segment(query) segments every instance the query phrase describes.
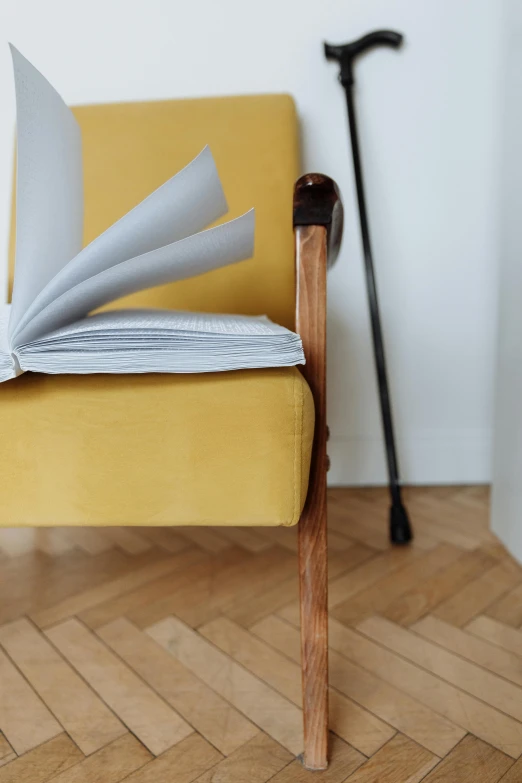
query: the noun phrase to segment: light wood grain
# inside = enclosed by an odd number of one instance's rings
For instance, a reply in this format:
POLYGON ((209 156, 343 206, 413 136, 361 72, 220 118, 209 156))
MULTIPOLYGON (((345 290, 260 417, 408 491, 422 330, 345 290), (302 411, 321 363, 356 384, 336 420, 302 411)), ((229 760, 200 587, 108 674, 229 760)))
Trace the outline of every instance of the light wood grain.
POLYGON ((206 739, 225 755, 229 755, 258 734, 258 728, 237 710, 203 682, 145 633, 134 626, 126 619, 121 618, 97 630, 100 637, 146 682, 158 693, 192 726, 206 739))
POLYGON ((110 550, 114 543, 95 528, 89 528, 77 527, 64 529, 64 533, 71 542, 88 554, 95 555, 110 550))
POLYGON ((296 755, 302 751, 303 745, 301 711, 277 692, 263 683, 187 626, 175 618, 168 618, 147 629, 147 633, 208 685, 282 745, 296 755))
MULTIPOLYGON (((199 629, 200 633, 254 674, 300 707, 302 702, 300 666, 254 636, 227 619, 220 618, 199 629)), ((372 755, 396 733, 392 728, 338 693, 330 693, 330 724, 334 732, 366 755, 372 755)))
POLYGON ((189 783, 199 777, 202 773, 218 764, 222 758, 221 754, 201 737, 197 735, 193 735, 169 750, 161 756, 126 778, 124 783, 176 783, 189 783))
POLYGON ((111 542, 115 544, 125 552, 132 555, 147 551, 151 548, 152 544, 147 538, 140 536, 136 530, 122 527, 108 527, 104 529, 104 535, 111 542))
POLYGON ((432 550, 412 560, 398 570, 374 582, 369 588, 350 597, 345 601, 337 605, 332 611, 335 617, 346 624, 355 624, 376 613, 384 611, 391 603, 429 577, 433 574, 445 568, 460 556, 460 551, 449 545, 441 544, 432 550))
POLYGON ((476 738, 468 735, 451 754, 438 765, 425 779, 425 783, 445 783, 449 781, 458 781, 458 783, 496 783, 501 780, 505 781, 504 775, 512 766, 513 760, 476 738))
MULTIPOLYGON (((334 652, 330 652, 330 669, 332 686, 387 723, 405 734, 437 755, 443 756, 461 740, 465 732, 422 704, 411 698, 401 690, 379 679, 366 670, 334 652)), ((267 641, 298 660, 297 631, 278 618, 268 619, 256 627, 256 633, 267 641)), ((331 628, 336 629, 335 621, 331 621, 331 628)))
POLYGON ((26 620, 22 619, 0 628, 0 643, 53 714, 86 756, 127 732, 125 727, 67 663, 63 659, 35 627, 26 620))
POLYGON ((60 734, 63 730, 55 718, 4 653, 0 651, 0 679, 1 687, 0 710, 0 728, 17 754, 22 754, 34 748, 60 734))
POLYGON ((516 654, 496 646, 433 616, 428 616, 412 627, 416 633, 455 653, 467 661, 471 661, 488 670, 522 687, 522 659, 516 654))
POLYGON ((382 618, 370 618, 359 625, 358 629, 363 633, 383 643, 389 648, 426 670, 431 672, 462 690, 475 696, 490 705, 522 722, 522 689, 498 676, 427 640, 382 618))
MULTIPOLYGON (((352 633, 344 627, 337 628, 335 646, 342 647, 344 653, 364 660, 364 667, 379 668, 386 667, 388 681, 393 681, 397 685, 454 722, 515 759, 522 751, 522 724, 444 680, 410 662, 416 655, 417 647, 414 643, 413 635, 397 626, 393 626, 382 618, 373 618, 362 623, 358 628, 367 638, 352 633), (406 634, 413 649, 400 637, 400 633, 406 634), (370 638, 380 643, 384 647, 371 643, 370 638)), ((449 667, 446 672, 452 673, 449 667)))
POLYGON ((397 735, 392 739, 378 752, 347 779, 347 783, 418 783, 425 778, 426 774, 439 762, 439 758, 402 735, 397 735))
MULTIPOLYGON (((293 573, 289 578, 281 582, 271 583, 267 586, 263 585, 253 595, 250 590, 245 595, 243 590, 236 591, 235 598, 222 608, 222 612, 232 619, 248 628, 264 617, 293 602, 298 608, 298 576, 293 568, 293 573)), ((328 569, 329 579, 334 579, 349 570, 363 560, 375 553, 365 547, 354 545, 341 553, 331 554, 329 558, 328 569)))
POLYGON ((0 767, 0 783, 45 783, 57 775, 82 761, 84 756, 68 736, 63 733, 53 739, 40 745, 16 759, 7 766, 0 767))
MULTIPOLYGON (((373 585, 378 580, 396 571, 419 554, 416 550, 407 550, 403 548, 395 548, 368 559, 360 565, 342 576, 330 582, 329 587, 328 602, 330 610, 351 597, 373 585)), ((295 625, 300 625, 300 619, 299 602, 294 602, 277 611, 278 615, 295 625)))
POLYGON ((179 559, 175 557, 160 560, 123 576, 77 594, 63 600, 52 607, 32 614, 32 619, 39 627, 44 628, 59 622, 118 595, 158 578, 176 568, 179 564, 179 559))
POLYGON ((233 544, 241 547, 250 552, 257 553, 269 548, 272 545, 270 540, 263 536, 254 529, 250 528, 232 527, 222 527, 219 531, 221 537, 224 538, 233 544))
POLYGON ((482 612, 494 603, 500 596, 509 591, 522 580, 522 568, 514 562, 506 559, 498 563, 474 580, 466 584, 456 593, 450 596, 436 608, 434 614, 441 619, 458 626, 463 626, 475 616, 482 612))
POLYGON ((522 631, 513 628, 487 616, 479 616, 470 622, 466 627, 467 631, 488 641, 497 646, 513 652, 522 657, 522 631))
POLYGON ((179 527, 177 529, 182 535, 200 548, 212 554, 220 553, 231 546, 230 541, 219 534, 219 532, 209 528, 197 527, 179 527))
MULTIPOLYGON (((522 780, 522 758, 520 758, 508 771, 501 779, 501 783, 520 783, 522 780)), ((480 777, 475 779, 480 781, 480 777)))
MULTIPOLYGON (((145 551, 127 552, 103 529, 64 528, 47 537, 29 530, 0 531, 0 628, 7 665, 0 683, 0 783, 123 783, 136 773, 135 783, 187 780, 218 783, 265 777, 276 783, 305 783, 313 778, 331 783, 417 781, 420 776, 429 783, 521 783, 521 722, 504 711, 505 704, 516 715, 522 676, 522 630, 518 628, 521 569, 487 531, 487 492, 481 487, 406 488, 405 494, 416 532, 415 547, 392 552, 386 543, 387 489, 329 489, 330 528, 333 532, 328 576, 336 604, 331 624, 330 767, 325 773, 309 773, 295 757, 303 743, 284 748, 279 741, 283 728, 275 717, 280 699, 298 715, 300 655, 296 528, 265 528, 215 532, 225 544, 200 546, 177 529, 136 527, 129 531, 152 546, 145 551), (105 699, 122 688, 121 667, 135 679, 193 731, 155 759, 105 699), (58 611, 56 625, 78 616, 96 631, 97 643, 120 665, 100 668, 106 690, 98 693, 71 659, 67 659, 27 617, 58 611), (172 612, 184 614, 193 640, 186 654, 193 659, 191 669, 144 632, 150 617, 163 622, 172 612), (372 639, 356 628, 376 614, 386 626, 388 609, 414 594, 413 613, 394 626, 408 641, 407 648, 394 648, 398 640, 372 639), (103 742, 98 706, 128 732, 114 740, 109 730, 105 746, 84 757, 67 732, 87 751, 90 730, 103 742), (383 727, 393 735, 381 745, 383 727), (422 766, 442 757, 430 771, 422 766), (229 684, 214 676, 214 666, 229 684), (136 614, 140 628, 128 620, 136 614), (187 742, 198 736, 204 744, 187 742), (8 742, 18 735, 17 748, 8 742)), ((160 721, 153 709, 149 732, 160 721)), ((300 732, 298 716, 293 725, 300 732)))
POLYGON ((151 541, 155 545, 173 554, 186 550, 192 545, 187 538, 176 532, 176 528, 158 527, 147 527, 143 528, 139 528, 139 534, 151 541))
POLYGON ((77 611, 77 616, 93 630, 129 612, 159 600, 197 577, 197 574, 202 575, 210 566, 210 558, 199 549, 191 548, 176 556, 179 566, 166 574, 128 591, 110 597, 84 610, 77 611))
POLYGON ((72 619, 50 629, 47 633, 48 637, 56 647, 118 716, 152 753, 158 755, 177 743, 194 730, 146 685, 98 639, 76 620, 72 619))
POLYGON ((4 735, 0 731, 0 762, 8 757, 12 756, 14 752, 13 749, 8 742, 4 735))
MULTIPOLYGON (((155 600, 140 604, 133 609, 127 612, 127 616, 138 627, 143 628, 171 614, 181 613, 186 621, 191 622, 195 626, 210 619, 220 610, 219 597, 234 580, 234 574, 237 568, 243 576, 253 556, 240 548, 231 546, 205 561, 205 565, 195 565, 193 570, 184 570, 177 584, 173 584, 167 592, 159 593, 155 600)), ((288 563, 288 556, 278 550, 273 559, 272 567, 276 569, 279 556, 284 557, 288 563)))
POLYGON ((197 778, 197 783, 250 783, 265 783, 290 763, 293 759, 292 755, 272 739, 263 733, 259 733, 210 770, 197 778))
POLYGON ((453 563, 396 600, 383 612, 387 618, 403 625, 410 625, 432 610, 455 592, 459 590, 469 581, 475 578, 488 568, 494 565, 493 559, 479 549, 463 554, 453 563))
POLYGON ((485 614, 494 619, 504 624, 510 625, 514 627, 520 627, 522 624, 522 585, 519 585, 503 596, 496 602, 486 610, 485 614))
POLYGON ((123 780, 128 781, 127 776, 146 765, 152 757, 143 745, 132 735, 127 734, 63 772, 52 778, 52 783, 119 783, 123 780))

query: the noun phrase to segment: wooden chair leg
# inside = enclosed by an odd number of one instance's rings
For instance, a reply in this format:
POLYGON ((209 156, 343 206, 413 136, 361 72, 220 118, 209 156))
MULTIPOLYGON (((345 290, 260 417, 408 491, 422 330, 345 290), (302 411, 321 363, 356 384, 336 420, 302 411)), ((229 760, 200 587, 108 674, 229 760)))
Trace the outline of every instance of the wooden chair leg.
POLYGON ((314 501, 304 511, 299 523, 299 556, 301 639, 304 733, 304 767, 313 770, 325 769, 328 764, 328 648, 327 603, 327 540, 326 517, 326 488, 323 480, 323 489, 315 494, 314 501))
POLYGON ((296 228, 299 283, 297 320, 304 347, 307 361, 303 371, 312 391, 315 407, 315 429, 307 500, 298 526, 301 624, 301 646, 304 728, 304 765, 311 770, 326 769, 328 761, 328 650, 327 627, 327 540, 326 517, 326 472, 327 466, 326 443, 326 266, 327 238, 326 229, 320 225, 296 228))
POLYGON ((336 259, 342 232, 343 212, 338 189, 334 182, 324 175, 310 174, 299 178, 294 193, 294 223, 296 247, 297 290, 296 313, 296 328, 302 339, 306 361, 302 371, 311 389, 315 407, 315 428, 307 500, 298 526, 301 629, 301 646, 304 728, 304 766, 312 770, 326 769, 328 762, 328 649, 326 475, 328 459, 326 452, 327 429, 326 422, 326 270, 336 259))

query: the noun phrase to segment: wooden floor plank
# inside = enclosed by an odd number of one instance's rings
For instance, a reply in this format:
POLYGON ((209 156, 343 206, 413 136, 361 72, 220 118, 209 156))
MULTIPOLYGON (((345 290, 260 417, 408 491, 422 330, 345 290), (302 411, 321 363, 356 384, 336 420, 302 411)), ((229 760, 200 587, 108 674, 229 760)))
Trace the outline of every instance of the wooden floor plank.
POLYGON ((96 605, 162 576, 177 568, 180 562, 178 557, 165 558, 113 580, 108 581, 100 585, 76 594, 47 609, 31 614, 31 618, 39 627, 44 628, 64 620, 96 605))
MULTIPOLYGON (((301 667, 227 618, 220 618, 200 628, 199 633, 209 640, 220 649, 298 706, 302 706, 301 679, 301 667)), ((330 699, 331 705, 330 715, 331 729, 365 755, 372 755, 396 733, 391 727, 341 695, 334 692, 330 699)))
POLYGON ((442 620, 455 625, 462 627, 474 617, 485 610, 499 598, 509 591, 522 581, 522 569, 513 561, 507 559, 498 563, 475 579, 469 582, 457 592, 451 595, 435 609, 434 614, 442 620))
POLYGON ((140 535, 135 529, 122 527, 104 527, 103 534, 107 539, 127 553, 133 555, 147 551, 152 548, 152 543, 148 540, 140 535))
POLYGON ((199 733, 225 755, 229 755, 258 734, 258 728, 230 704, 223 699, 151 638, 123 617, 105 626, 98 629, 99 636, 146 682, 158 693, 199 733))
POLYGON ((193 547, 192 543, 187 539, 176 532, 176 528, 162 527, 151 527, 139 528, 138 532, 142 536, 146 538, 156 546, 170 553, 175 554, 193 547))
POLYGON ((269 540, 258 533, 256 528, 242 527, 219 527, 219 535, 233 544, 241 547, 253 553, 257 553, 270 548, 271 544, 269 540))
POLYGON ((8 765, 0 768, 0 783, 45 783, 64 771, 77 764, 85 758, 77 747, 67 735, 62 733, 53 739, 42 744, 16 759, 8 765))
POLYGON ((471 661, 488 670, 522 687, 522 659, 517 655, 494 645, 433 616, 428 616, 411 627, 416 633, 455 653, 465 660, 471 661))
POLYGON ((447 567, 458 558, 461 552, 453 546, 441 544, 434 549, 413 559, 401 568, 377 581, 367 589, 338 604, 332 611, 334 617, 346 624, 355 624, 372 615, 383 611, 394 601, 427 579, 433 574, 447 567))
POLYGON ((352 775, 347 779, 346 783, 420 783, 426 775, 440 760, 439 758, 401 734, 398 734, 352 775))
POLYGON ((296 528, 52 528, 0 530, 0 783, 190 783, 306 783, 321 779, 325 783, 522 783, 522 706, 522 570, 489 531, 489 492, 483 487, 417 487, 404 489, 416 536, 411 547, 391 548, 388 539, 389 496, 385 488, 329 488, 330 682, 331 767, 323 773, 309 773, 295 757, 302 749, 299 617, 296 528), (51 634, 64 635, 56 647, 51 634))
POLYGON ((87 756, 127 732, 125 727, 67 663, 62 658, 36 628, 26 620, 22 619, 0 628, 0 643, 24 675, 31 685, 81 750, 87 756))
POLYGON ((136 559, 131 560, 121 552, 114 550, 108 551, 93 557, 87 556, 82 552, 75 550, 59 558, 51 558, 38 552, 9 561, 2 568, 2 584, 10 586, 4 591, 0 583, 0 624, 6 623, 21 616, 42 611, 85 589, 94 587, 108 580, 114 579, 137 567, 136 559))
MULTIPOLYGON (((223 610, 229 618, 248 628, 266 616, 275 612, 289 604, 298 605, 298 594, 299 588, 296 568, 292 568, 293 573, 287 580, 273 584, 271 580, 268 587, 258 590, 253 595, 250 591, 245 595, 239 590, 236 596, 223 610)), ((355 544, 348 550, 329 557, 328 571, 329 579, 335 579, 340 575, 350 570, 374 555, 374 551, 361 545, 355 544)))
POLYGON ((211 557, 199 549, 191 548, 178 553, 179 567, 175 568, 159 578, 148 581, 134 589, 117 594, 82 611, 78 611, 77 615, 82 622, 94 629, 111 621, 163 598, 180 587, 195 580, 209 569, 211 557))
POLYGON ((501 783, 520 783, 522 780, 522 758, 519 758, 501 779, 501 783))
POLYGON ((500 647, 522 656, 522 631, 513 628, 489 617, 489 616, 482 615, 471 621, 466 627, 467 631, 488 641, 500 647))
POLYGON ((431 611, 455 592, 459 590, 485 570, 493 566, 494 562, 491 557, 478 550, 463 553, 454 563, 437 573, 393 602, 383 613, 389 620, 404 625, 410 625, 431 611))
MULTIPOLYGON (((333 687, 385 722, 402 732, 435 754, 442 756, 451 750, 464 736, 465 732, 425 706, 411 698, 407 694, 379 679, 369 672, 332 651, 330 657, 330 682, 333 687)), ((264 620, 255 627, 255 632, 268 643, 299 661, 299 632, 276 616, 264 620)))
POLYGON ((365 563, 330 584, 329 595, 329 603, 330 609, 345 601, 360 592, 367 589, 379 580, 392 573, 396 572, 405 565, 417 557, 420 553, 406 548, 390 549, 365 563))
MULTIPOLYGON (((329 610, 360 592, 369 588, 380 579, 398 570, 408 562, 420 554, 418 551, 404 548, 394 548, 367 559, 361 565, 329 583, 329 610)), ((300 624, 299 609, 299 602, 295 601, 279 610, 277 614, 293 624, 300 624)))
POLYGON ((385 644, 388 648, 458 688, 480 699, 486 703, 522 722, 522 689, 516 685, 455 654, 408 630, 402 628, 382 618, 375 617, 364 621, 358 626, 358 630, 370 637, 385 644))
MULTIPOLYGON (((354 656, 366 667, 386 672, 386 679, 445 716, 456 724, 514 758, 522 753, 522 724, 491 706, 411 662, 408 646, 398 642, 398 632, 409 633, 403 629, 380 618, 375 618, 372 622, 366 620, 358 628, 364 637, 336 624, 333 631, 334 639, 332 646, 339 648, 350 657, 354 656), (393 625, 393 634, 389 629, 393 625)), ((411 650, 411 658, 416 657, 411 650)))
POLYGON ((0 651, 0 679, 1 687, 0 710, 0 729, 17 754, 25 753, 30 750, 60 734, 63 730, 55 718, 4 653, 0 651))
POLYGON ((184 665, 193 671, 196 675, 282 745, 296 755, 302 751, 303 747, 301 711, 297 707, 271 688, 259 680, 214 646, 176 618, 168 618, 146 629, 149 635, 165 648, 184 665))
POLYGON ((13 754, 13 749, 8 742, 5 736, 0 731, 0 761, 13 754))
POLYGON ((522 624, 522 585, 519 584, 484 611, 486 615, 506 625, 510 625, 519 628, 522 624))
POLYGON ((98 639, 84 626, 73 618, 53 627, 47 631, 47 636, 61 653, 110 707, 123 722, 153 754, 158 755, 179 742, 194 730, 138 677, 98 639))
POLYGON ((81 549, 86 553, 92 555, 100 554, 109 550, 113 547, 113 543, 103 535, 103 532, 95 528, 81 527, 77 527, 63 528, 64 534, 73 544, 81 549))
POLYGON ((134 737, 130 734, 126 734, 100 750, 52 778, 52 783, 118 783, 129 780, 128 776, 143 767, 153 758, 148 750, 134 737))
POLYGON ((183 527, 176 528, 178 532, 197 546, 210 553, 215 554, 222 552, 231 546, 231 542, 222 537, 217 530, 212 528, 195 526, 196 527, 183 527))
MULTIPOLYGON (((236 547, 231 546, 206 560, 207 565, 199 568, 195 567, 193 572, 185 571, 177 585, 168 592, 160 595, 153 601, 141 604, 126 612, 127 617, 140 628, 144 628, 172 614, 182 613, 185 619, 195 626, 212 618, 219 609, 219 597, 234 580, 237 569, 244 576, 254 555, 236 547)), ((288 563, 288 556, 277 549, 274 553, 273 568, 281 555, 288 563)))
POLYGON ((204 772, 218 764, 222 758, 221 754, 201 737, 194 734, 166 752, 125 779, 125 783, 176 783, 188 783, 200 777, 204 772))
POLYGON ((513 760, 475 737, 469 735, 424 779, 424 783, 446 783, 451 780, 460 783, 497 783, 510 768, 513 764, 513 760))
POLYGON ((266 584, 278 585, 287 581, 290 577, 295 578, 296 574, 295 559, 282 550, 278 552, 276 547, 276 551, 271 550, 265 551, 255 556, 251 564, 243 563, 233 570, 214 587, 211 598, 204 612, 200 607, 187 612, 184 607, 179 607, 176 613, 182 620, 193 627, 197 627, 232 608, 237 605, 238 595, 241 595, 241 600, 246 603, 251 598, 255 598, 265 588, 266 584))
POLYGON ((329 527, 335 531, 356 541, 382 551, 387 550, 389 546, 389 541, 385 524, 378 528, 373 527, 363 522, 355 516, 347 514, 347 510, 344 506, 330 503, 328 506, 328 515, 329 527))
POLYGON ((270 780, 293 760, 294 756, 265 734, 259 732, 258 734, 210 770, 197 778, 197 783, 265 783, 270 780))

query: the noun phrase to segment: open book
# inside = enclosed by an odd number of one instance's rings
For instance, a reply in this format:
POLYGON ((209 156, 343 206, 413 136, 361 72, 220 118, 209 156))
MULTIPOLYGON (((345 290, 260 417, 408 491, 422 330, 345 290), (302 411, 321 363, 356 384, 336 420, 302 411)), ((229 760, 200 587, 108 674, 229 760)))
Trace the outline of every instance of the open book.
POLYGON ((263 317, 224 315, 158 310, 119 310, 90 314, 101 306, 140 290, 191 277, 253 256, 254 210, 228 223, 206 228, 228 211, 226 201, 212 156, 208 146, 189 164, 83 249, 83 184, 80 130, 74 117, 57 92, 15 48, 11 47, 14 67, 17 111, 16 263, 12 303, 0 309, 0 381, 8 380, 27 370, 50 373, 198 372, 292 365, 305 362, 299 336, 263 317))

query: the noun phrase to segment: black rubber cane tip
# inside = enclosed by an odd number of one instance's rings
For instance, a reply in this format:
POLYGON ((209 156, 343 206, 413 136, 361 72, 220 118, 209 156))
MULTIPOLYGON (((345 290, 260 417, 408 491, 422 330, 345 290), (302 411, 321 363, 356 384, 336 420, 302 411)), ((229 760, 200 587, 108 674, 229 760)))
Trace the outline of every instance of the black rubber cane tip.
POLYGON ((406 509, 402 504, 398 504, 390 506, 390 538, 393 545, 404 545, 410 543, 413 537, 413 535, 409 519, 406 509))

